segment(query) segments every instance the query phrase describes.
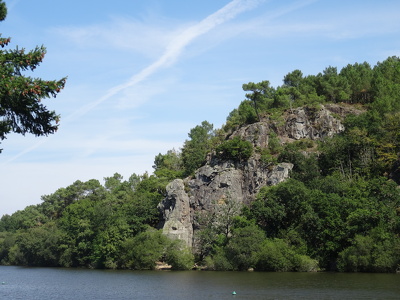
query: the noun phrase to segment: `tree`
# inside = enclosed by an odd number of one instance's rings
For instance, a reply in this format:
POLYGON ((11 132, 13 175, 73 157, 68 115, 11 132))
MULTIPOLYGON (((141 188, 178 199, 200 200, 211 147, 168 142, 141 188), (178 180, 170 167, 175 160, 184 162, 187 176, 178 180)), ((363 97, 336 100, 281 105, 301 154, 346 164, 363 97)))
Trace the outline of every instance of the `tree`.
POLYGON ((239 227, 233 229, 232 237, 230 238, 226 248, 227 257, 231 263, 235 270, 246 270, 256 265, 258 257, 258 253, 261 249, 261 245, 265 239, 265 235, 263 231, 255 224, 251 224, 244 227, 239 227))
POLYGON ((194 257, 190 249, 184 244, 182 240, 171 240, 166 250, 166 262, 171 265, 172 270, 189 270, 193 268, 194 264, 194 257))
POLYGON ((183 168, 182 163, 181 154, 174 149, 166 151, 168 152, 164 155, 160 153, 155 157, 153 168, 154 168, 154 174, 158 177, 165 177, 171 180, 182 177, 183 175, 183 168))
POLYGON ((351 93, 349 84, 344 76, 340 76, 337 72, 337 67, 328 66, 323 72, 323 74, 319 73, 317 77, 319 80, 319 94, 325 96, 327 101, 331 102, 335 102, 346 101, 350 99, 350 95, 351 93))
POLYGON ((59 188, 55 193, 48 195, 43 195, 41 198, 43 202, 41 205, 41 209, 46 216, 50 219, 54 219, 60 218, 66 208, 73 203, 83 199, 89 199, 94 201, 98 201, 104 198, 106 190, 105 190, 98 180, 92 179, 86 182, 78 180, 69 186, 65 188, 59 188))
POLYGON ((166 236, 162 234, 161 230, 156 230, 150 227, 147 230, 136 235, 135 237, 126 239, 122 244, 120 254, 121 259, 122 263, 122 267, 126 268, 141 269, 154 269, 156 266, 156 262, 162 259, 165 254, 168 243, 170 242, 166 236))
POLYGON ((200 231, 198 229, 196 238, 199 244, 198 249, 198 253, 201 259, 202 258, 210 254, 215 254, 219 246, 224 245, 232 233, 232 229, 240 213, 242 206, 240 203, 232 199, 228 195, 214 202, 211 209, 197 214, 195 217, 199 224, 200 231))
POLYGON ((251 142, 245 140, 239 139, 241 137, 237 136, 232 139, 225 141, 216 148, 217 155, 220 159, 225 160, 231 160, 235 161, 240 162, 244 161, 250 158, 253 152, 253 146, 251 142))
POLYGON ((314 271, 318 269, 318 264, 316 260, 314 260, 307 256, 299 253, 288 242, 284 240, 274 238, 276 239, 265 239, 261 245, 261 249, 258 253, 258 261, 256 265, 257 271, 276 271, 280 272, 285 271, 298 271, 302 272, 307 271, 314 271))
POLYGON ((338 266, 340 271, 359 272, 394 272, 400 261, 399 249, 400 245, 398 238, 393 234, 386 232, 379 227, 370 231, 366 236, 356 235, 352 242, 352 245, 339 253, 338 266))
POLYGON ((206 154, 210 151, 211 142, 211 138, 214 136, 213 125, 206 121, 203 121, 201 124, 191 129, 189 134, 190 140, 186 140, 182 149, 182 160, 185 171, 185 175, 190 175, 198 168, 202 165, 206 158, 206 154))
MULTIPOLYGON (((0 140, 5 139, 7 134, 12 132, 24 135, 30 133, 36 136, 41 136, 51 134, 57 131, 60 116, 53 111, 51 111, 40 101, 46 98, 55 97, 64 87, 66 79, 48 81, 23 75, 24 71, 33 71, 42 61, 46 53, 46 47, 37 47, 33 50, 26 52, 24 48, 11 50, 0 50, 0 140)), ((6 18, 7 12, 6 4, 0 0, 0 22, 6 18)), ((0 36, 0 46, 3 48, 10 44, 11 38, 4 38, 0 36)))
POLYGON ((58 266, 60 251, 58 246, 61 236, 56 224, 48 224, 48 226, 43 226, 35 228, 30 228, 26 231, 18 232, 16 236, 16 243, 10 248, 9 255, 10 263, 19 265, 40 266, 58 266))
POLYGON ((297 69, 292 72, 287 74, 283 79, 284 85, 285 88, 286 86, 289 90, 289 94, 291 99, 291 103, 296 101, 300 96, 301 94, 299 90, 300 85, 303 79, 303 75, 301 71, 297 69))
POLYGON ((372 77, 373 73, 370 65, 366 61, 362 64, 355 63, 354 65, 349 64, 340 71, 340 76, 345 77, 350 86, 351 94, 351 102, 356 103, 354 102, 368 103, 371 98, 371 85, 372 77))
POLYGON ((396 112, 400 110, 400 105, 398 100, 398 96, 400 92, 400 57, 393 56, 388 58, 382 62, 378 62, 376 66, 373 69, 373 77, 371 87, 372 93, 374 97, 374 103, 371 105, 373 109, 378 111, 381 116, 385 113, 396 112))
POLYGON ((243 84, 242 87, 244 91, 249 91, 253 92, 251 93, 246 94, 246 98, 252 101, 257 115, 258 121, 262 121, 261 120, 259 113, 259 109, 268 104, 268 102, 272 102, 275 91, 273 87, 270 86, 270 82, 268 81, 263 81, 259 83, 256 83, 250 82, 247 84, 243 84))

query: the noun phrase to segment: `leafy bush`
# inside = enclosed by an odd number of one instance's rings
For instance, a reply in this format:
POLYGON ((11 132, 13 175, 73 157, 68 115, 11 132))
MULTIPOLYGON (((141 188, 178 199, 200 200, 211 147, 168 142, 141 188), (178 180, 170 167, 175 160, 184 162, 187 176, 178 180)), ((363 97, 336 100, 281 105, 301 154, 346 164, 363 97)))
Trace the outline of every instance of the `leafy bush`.
POLYGON ((161 231, 151 229, 140 233, 134 237, 128 239, 123 243, 122 247, 121 256, 123 263, 123 267, 127 268, 140 269, 154 269, 157 261, 161 259, 164 254, 165 250, 164 250, 168 242, 167 237, 163 235, 161 231))
POLYGON ((339 255, 338 264, 339 271, 356 272, 394 272, 396 266, 400 265, 400 255, 398 250, 400 247, 400 243, 397 237, 386 232, 382 232, 381 230, 373 229, 370 234, 366 236, 356 235, 351 246, 342 251, 339 255))
POLYGON ((275 154, 279 153, 282 149, 282 147, 276 133, 275 132, 271 132, 269 135, 268 147, 271 153, 271 154, 275 154))
POLYGON ((271 154, 269 149, 262 149, 260 155, 261 153, 260 160, 261 162, 264 167, 272 167, 272 165, 275 165, 278 161, 276 157, 271 154))
POLYGON ((254 224, 243 227, 235 228, 233 230, 232 236, 229 241, 225 248, 228 258, 230 262, 233 266, 235 270, 246 270, 250 268, 255 267, 260 249, 261 244, 265 238, 265 234, 257 225, 254 224))
POLYGON ((241 161, 246 160, 252 156, 253 150, 253 145, 248 141, 242 140, 237 136, 232 139, 225 141, 216 148, 217 156, 222 159, 226 160, 241 161))
POLYGON ((293 257, 294 267, 294 271, 301 272, 314 272, 318 270, 319 269, 318 262, 317 260, 313 259, 306 255, 297 254, 293 257))
POLYGON ((171 265, 173 270, 189 270, 193 268, 194 266, 194 256, 191 251, 191 250, 182 244, 184 243, 180 240, 175 240, 170 243, 170 244, 167 249, 166 256, 166 262, 171 265))
POLYGON ((234 268, 231 263, 228 259, 225 252, 223 248, 218 248, 215 254, 211 256, 206 257, 205 260, 205 264, 209 270, 224 271, 229 271, 234 270, 234 268))
POLYGON ((303 272, 316 271, 318 267, 318 262, 308 256, 297 253, 297 251, 285 241, 281 239, 266 239, 263 243, 260 251, 258 254, 258 261, 256 267, 257 270, 262 271, 296 271, 303 272))

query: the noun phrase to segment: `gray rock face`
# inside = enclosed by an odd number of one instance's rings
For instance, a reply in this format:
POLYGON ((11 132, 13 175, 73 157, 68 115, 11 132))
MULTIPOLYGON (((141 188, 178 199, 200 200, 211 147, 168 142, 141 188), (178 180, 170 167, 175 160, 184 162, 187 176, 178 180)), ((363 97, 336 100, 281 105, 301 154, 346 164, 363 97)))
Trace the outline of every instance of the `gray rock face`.
MULTIPOLYGON (((167 186, 167 197, 158 205, 165 221, 163 232, 170 237, 181 239, 190 247, 194 247, 194 235, 199 226, 198 216, 207 211, 211 211, 216 203, 229 199, 238 203, 249 204, 264 185, 275 185, 289 178, 289 174, 293 167, 292 163, 281 163, 272 167, 266 167, 260 160, 260 154, 255 153, 247 162, 235 163, 231 161, 220 161, 210 154, 207 163, 196 171, 194 177, 183 180, 176 179, 167 186)), ((355 111, 349 112, 344 108, 337 105, 323 106, 317 109, 298 108, 284 114, 279 122, 264 121, 242 127, 231 134, 230 138, 237 136, 252 143, 254 147, 267 148, 271 131, 277 133, 279 140, 283 143, 305 138, 316 140, 331 136, 345 130, 340 117, 355 111)))
POLYGON ((293 111, 293 113, 289 114, 286 121, 285 130, 285 135, 290 138, 297 140, 304 138, 308 138, 313 140, 317 140, 326 137, 330 137, 344 130, 344 127, 340 120, 333 117, 331 112, 323 106, 318 110, 313 110, 302 108, 298 108, 293 111))
POLYGON ((208 210, 213 203, 225 197, 237 202, 248 204, 253 200, 255 195, 263 186, 274 183, 278 183, 288 178, 290 169, 294 166, 288 163, 280 164, 271 170, 267 168, 261 167, 259 162, 251 158, 248 162, 241 166, 236 166, 231 162, 224 162, 220 164, 212 165, 208 164, 198 169, 193 179, 188 181, 188 185, 190 189, 190 194, 189 198, 191 208, 195 210, 208 210))
POLYGON ((165 222, 163 229, 164 234, 173 239, 178 239, 182 240, 190 247, 192 246, 193 234, 193 230, 192 221, 190 215, 189 197, 185 191, 185 186, 183 180, 177 179, 167 185, 166 189, 167 193, 167 197, 160 203, 158 207, 161 211, 165 222))
POLYGON ((257 193, 263 186, 277 184, 288 178, 293 165, 289 163, 281 163, 274 167, 270 170, 259 166, 259 162, 252 159, 242 166, 238 166, 230 162, 224 162, 220 164, 213 165, 207 164, 197 170, 193 179, 184 181, 180 179, 173 180, 167 187, 167 197, 159 204, 159 208, 162 213, 165 222, 163 228, 163 233, 169 237, 182 240, 190 247, 192 247, 194 234, 199 225, 197 218, 198 214, 206 211, 210 211, 215 204, 229 199, 238 203, 242 203, 249 204, 254 198, 257 193))

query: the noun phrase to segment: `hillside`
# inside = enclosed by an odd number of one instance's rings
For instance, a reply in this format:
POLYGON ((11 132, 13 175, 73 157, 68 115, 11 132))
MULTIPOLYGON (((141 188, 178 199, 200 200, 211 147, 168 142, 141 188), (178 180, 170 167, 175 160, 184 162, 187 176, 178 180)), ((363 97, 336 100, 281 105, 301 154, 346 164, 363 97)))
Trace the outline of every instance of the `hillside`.
POLYGON ((196 170, 193 176, 182 179, 176 179, 166 187, 167 197, 160 203, 159 208, 163 213, 163 233, 173 238, 184 240, 189 247, 197 246, 194 240, 196 233, 201 227, 199 223, 201 216, 217 209, 220 204, 225 204, 231 200, 236 206, 251 205, 262 188, 279 184, 289 178, 294 164, 288 161, 279 162, 270 153, 274 152, 278 153, 277 149, 273 150, 274 142, 280 146, 298 142, 308 144, 302 152, 307 155, 312 155, 315 151, 318 142, 344 131, 343 121, 348 114, 358 115, 363 112, 347 105, 328 104, 318 106, 318 108, 298 108, 283 112, 279 120, 272 121, 268 118, 255 123, 243 126, 232 132, 226 140, 231 141, 237 139, 248 142, 252 149, 257 149, 247 158, 237 160, 233 158, 226 159, 214 151, 208 154, 205 164, 196 170))
POLYGON ((372 67, 367 63, 348 65, 339 72, 333 66, 316 75, 304 76, 299 69, 284 76, 282 87, 273 88, 267 81, 242 85, 247 97, 229 115, 223 128, 215 130, 207 120, 192 129, 182 149, 155 156, 154 174, 133 175, 126 181, 118 174, 105 178, 103 185, 96 180, 77 182, 50 195, 44 195, 41 203, 0 219, 0 259, 3 264, 76 267, 152 269, 160 259, 176 269, 192 268, 193 264, 212 270, 244 270, 251 268, 261 271, 300 271, 333 270, 352 272, 393 272, 400 266, 400 192, 399 188, 400 116, 400 58, 390 57, 372 67))

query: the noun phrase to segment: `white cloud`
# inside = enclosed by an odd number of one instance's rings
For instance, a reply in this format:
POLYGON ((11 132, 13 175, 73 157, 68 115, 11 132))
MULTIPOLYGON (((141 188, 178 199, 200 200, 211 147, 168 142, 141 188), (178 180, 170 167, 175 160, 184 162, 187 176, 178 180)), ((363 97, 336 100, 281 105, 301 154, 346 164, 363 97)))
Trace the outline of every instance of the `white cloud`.
POLYGON ((179 28, 175 28, 167 25, 159 26, 159 24, 153 24, 137 20, 115 17, 105 23, 92 25, 83 27, 62 27, 50 29, 50 32, 60 37, 69 41, 72 45, 85 51, 89 49, 100 49, 107 48, 111 51, 116 50, 125 50, 134 53, 138 53, 149 58, 153 58, 161 53, 165 47, 179 28))
POLYGON ((117 103, 116 108, 125 110, 135 108, 164 93, 168 90, 169 87, 176 83, 177 79, 175 79, 173 74, 169 76, 161 79, 142 82, 128 87, 121 91, 118 95, 116 103, 117 103))
MULTIPOLYGON (((359 42, 345 43, 349 39, 398 31, 400 19, 394 17, 398 10, 385 13, 385 4, 372 20, 373 13, 361 6, 356 14, 348 7, 352 1, 329 2, 319 1, 268 1, 270 5, 261 6, 265 1, 232 0, 219 2, 229 4, 202 20, 197 20, 199 13, 177 10, 159 20, 153 15, 135 19, 115 17, 90 26, 58 28, 50 32, 42 30, 38 34, 43 34, 49 53, 38 72, 47 71, 46 78, 58 78, 57 74, 70 76, 66 88, 56 100, 48 100, 49 107, 62 115, 60 129, 56 135, 37 139, 29 136, 18 138, 11 136, 0 145, 4 150, 0 164, 2 171, 2 184, 10 188, 0 191, 0 199, 10 199, 9 204, 20 203, 20 197, 25 198, 24 203, 33 204, 44 194, 53 193, 58 187, 67 186, 76 180, 101 179, 116 172, 129 176, 133 170, 137 173, 150 172, 156 154, 181 147, 190 129, 206 119, 212 123, 224 121, 227 115, 244 97, 241 83, 268 79, 276 86, 287 72, 299 67, 306 74, 312 74, 337 61, 344 62, 369 51, 382 53, 382 60, 391 55, 399 55, 397 50, 383 54, 385 49, 396 49, 396 43, 374 45, 374 49, 360 49, 359 42), (23 197, 14 191, 24 184, 23 197)), ((63 18, 64 24, 73 22, 63 18)), ((365 45, 370 39, 361 40, 365 45)), ((146 4, 146 9, 155 10, 146 4)), ((204 2, 204 9, 210 3, 204 2)), ((40 77, 44 73, 34 73, 40 77)), ((31 40, 37 40, 36 34, 31 40)))
MULTIPOLYGON (((167 67, 176 62, 179 57, 187 46, 196 38, 208 32, 217 26, 232 19, 242 12, 253 9, 263 1, 261 0, 233 0, 218 11, 210 15, 201 21, 176 34, 172 39, 171 37, 162 55, 152 63, 134 75, 128 80, 120 84, 113 87, 105 92, 103 96, 78 109, 74 112, 64 118, 64 122, 71 122, 81 117, 103 102, 132 87, 136 86, 161 69, 167 67)), ((84 30, 70 30, 63 34, 68 34, 77 42, 84 43, 92 38, 92 34, 86 29, 84 30)), ((13 158, 9 159, 6 164, 21 156, 35 149, 43 143, 42 141, 37 144, 33 145, 19 153, 13 158)), ((98 34, 97 28, 92 28, 94 35, 98 34)), ((137 42, 134 38, 134 35, 130 32, 129 37, 137 42)))

